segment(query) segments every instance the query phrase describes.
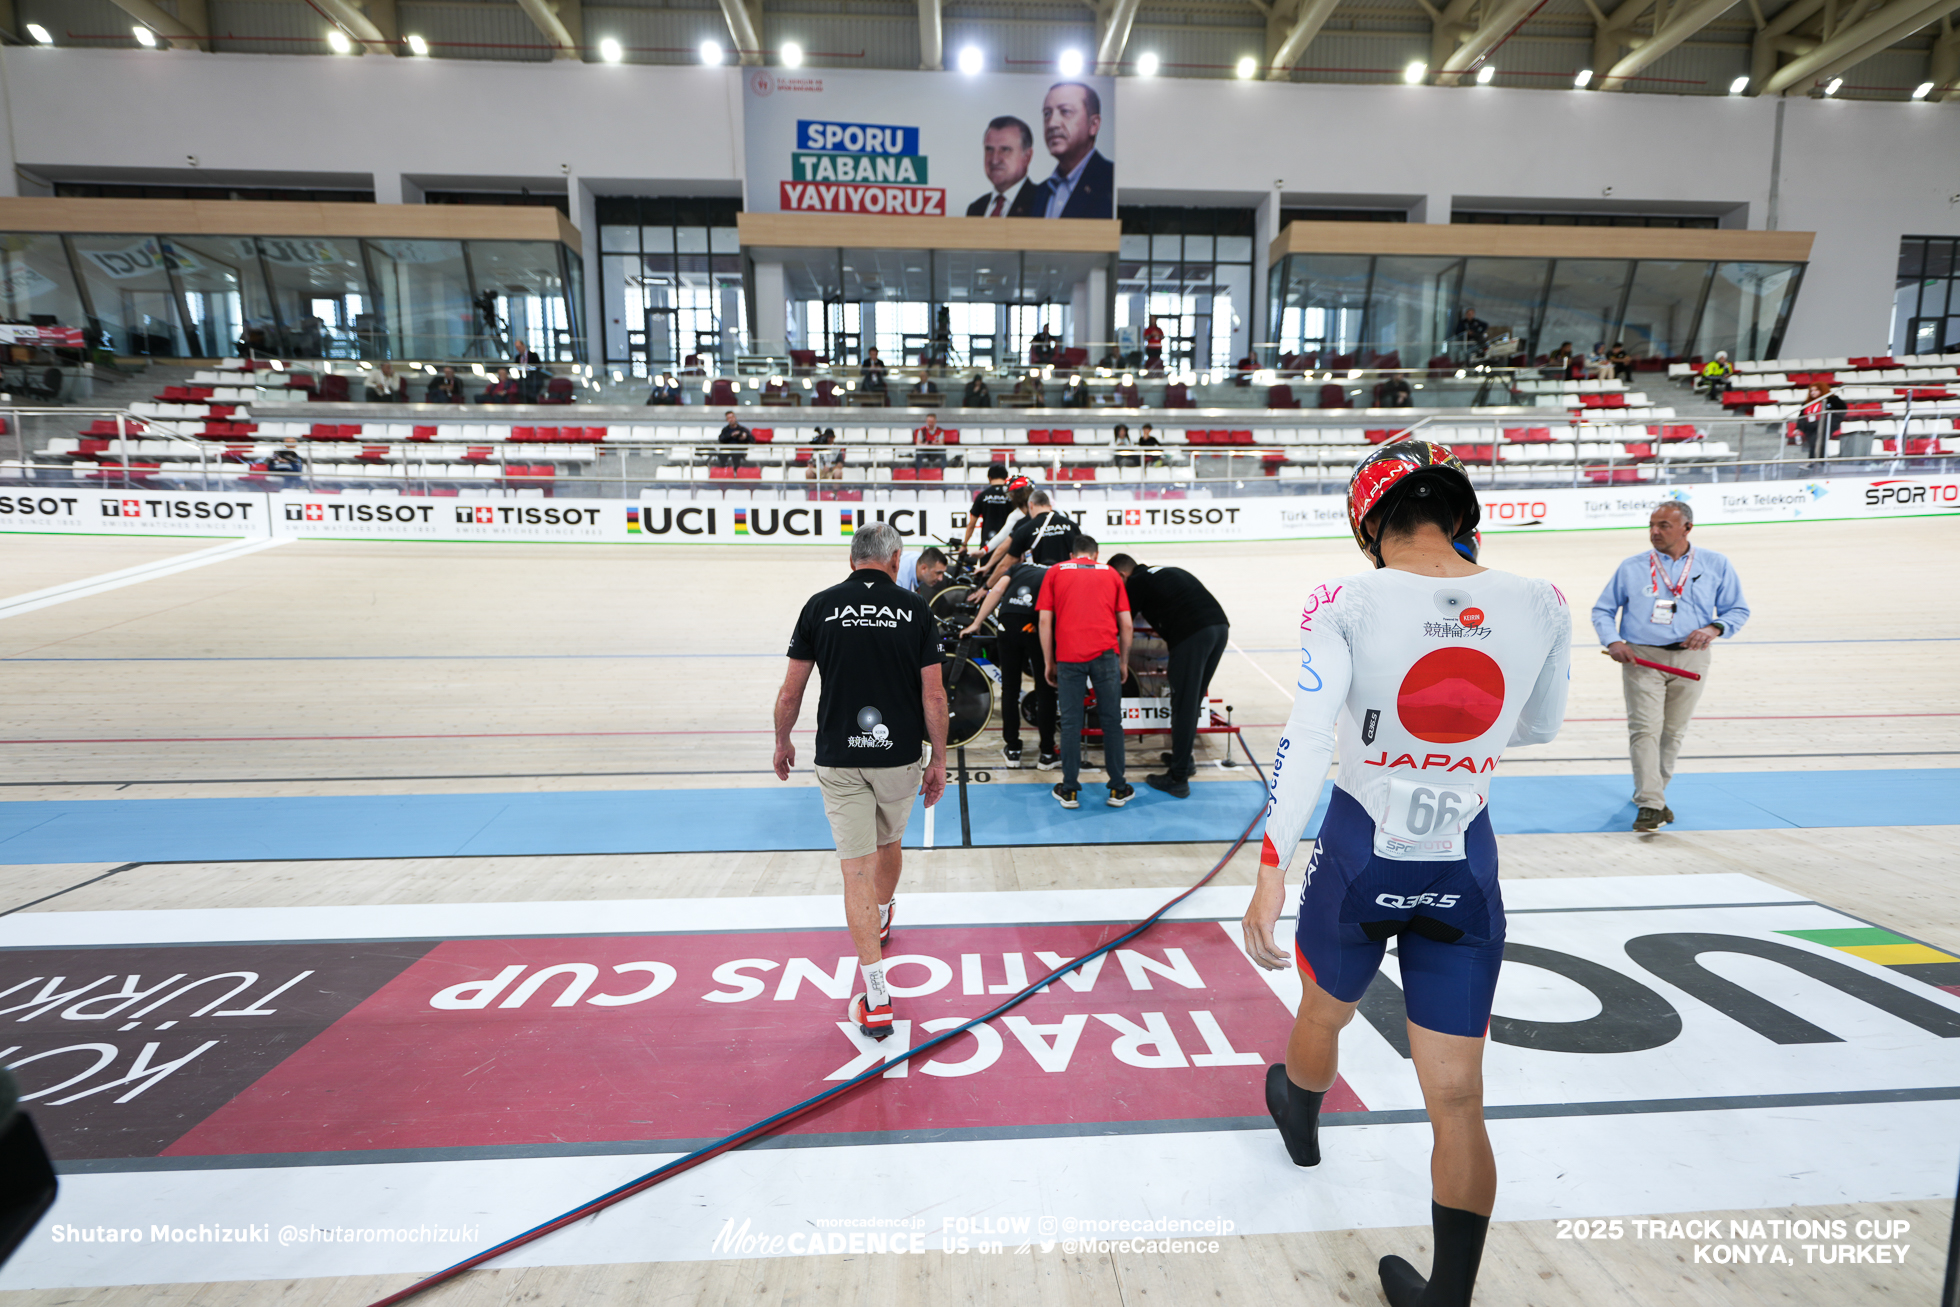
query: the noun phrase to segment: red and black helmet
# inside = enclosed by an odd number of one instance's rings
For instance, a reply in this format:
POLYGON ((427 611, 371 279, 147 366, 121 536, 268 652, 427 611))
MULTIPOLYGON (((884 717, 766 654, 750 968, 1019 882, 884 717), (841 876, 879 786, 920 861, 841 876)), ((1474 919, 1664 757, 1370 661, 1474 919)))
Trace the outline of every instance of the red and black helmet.
POLYGON ((1030 478, 1024 475, 1016 475, 1006 483, 1006 490, 1010 493, 1019 490, 1031 489, 1034 483, 1030 478))
POLYGON ((1474 563, 1480 542, 1480 508, 1473 485, 1463 465, 1446 445, 1410 438, 1385 445, 1371 453, 1354 470, 1347 493, 1348 516, 1357 544, 1382 567, 1378 539, 1371 539, 1363 525, 1371 514, 1381 511, 1385 522, 1401 498, 1410 493, 1442 493, 1456 510, 1459 526, 1451 541, 1458 551, 1474 563))

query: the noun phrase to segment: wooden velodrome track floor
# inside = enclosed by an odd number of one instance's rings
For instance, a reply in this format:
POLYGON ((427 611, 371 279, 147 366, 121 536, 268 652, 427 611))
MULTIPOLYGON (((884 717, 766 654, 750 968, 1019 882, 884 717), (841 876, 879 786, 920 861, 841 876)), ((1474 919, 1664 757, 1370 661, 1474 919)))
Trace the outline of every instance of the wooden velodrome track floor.
MULTIPOLYGON (((841 550, 299 543, 0 620, 0 801, 769 787, 767 720, 788 628, 800 600, 841 573, 841 550)), ((1757 616, 1741 639, 1721 645, 1681 772, 1950 768, 1960 756, 1960 696, 1951 661, 1960 636, 1960 556, 1948 521, 1707 528, 1695 538, 1736 561, 1757 616)), ((1138 1304, 1301 1295, 1306 1302, 1377 1303, 1374 1260, 1392 1250, 1426 1266, 1427 1229, 1229 1237, 1220 1255, 1194 1259, 1132 1253, 854 1260, 849 1255, 479 1270, 427 1297, 448 1304, 895 1300, 1138 1304)), ((834 893, 835 861, 825 854, 790 852, 153 865, 86 885, 112 864, 0 866, 0 909, 42 899, 29 912, 775 896, 834 893)), ((1717 1266, 1692 1264, 1679 1243, 1557 1240, 1552 1221, 1496 1221, 1477 1294, 1485 1304, 1931 1303, 1937 1296, 1951 1201, 1913 1201, 1673 1215, 1906 1218, 1914 1253, 1903 1265, 1717 1266)), ((1743 871, 1943 948, 1960 949, 1950 826, 1500 836, 1507 879, 1743 871)), ((1133 550, 1198 572, 1231 612, 1235 644, 1215 683, 1263 761, 1289 708, 1299 600, 1314 583, 1358 568, 1352 547, 1329 541, 1133 550)), ((1643 532, 1490 537, 1485 563, 1556 581, 1576 607, 1574 682, 1567 729, 1554 744, 1512 751, 1503 768, 1510 776, 1623 772, 1624 731, 1616 668, 1595 653, 1584 613, 1615 561, 1645 546, 1643 532)), ((1212 862, 1217 845, 945 848, 908 856, 908 888, 985 891, 1094 887, 1185 887, 1212 862)), ((358 1304, 402 1286, 406 1276, 0 1292, 0 1304, 358 1304)), ((209 546, 210 541, 0 535, 0 599, 209 546)), ((1220 883, 1250 884, 1254 861, 1243 853, 1220 883)), ((1051 782, 1044 773, 994 773, 997 783, 1051 782)), ((999 761, 992 738, 971 751, 975 766, 999 761)))

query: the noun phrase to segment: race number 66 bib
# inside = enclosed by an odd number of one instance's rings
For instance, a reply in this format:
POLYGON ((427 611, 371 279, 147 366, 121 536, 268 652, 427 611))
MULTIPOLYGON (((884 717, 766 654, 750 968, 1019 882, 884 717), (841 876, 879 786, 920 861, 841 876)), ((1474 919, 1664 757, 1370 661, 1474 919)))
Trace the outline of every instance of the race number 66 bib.
POLYGON ((1374 851, 1377 856, 1402 861, 1451 861, 1466 858, 1464 832, 1481 810, 1483 798, 1474 790, 1452 788, 1412 778, 1392 777, 1387 786, 1387 808, 1375 832, 1374 851))

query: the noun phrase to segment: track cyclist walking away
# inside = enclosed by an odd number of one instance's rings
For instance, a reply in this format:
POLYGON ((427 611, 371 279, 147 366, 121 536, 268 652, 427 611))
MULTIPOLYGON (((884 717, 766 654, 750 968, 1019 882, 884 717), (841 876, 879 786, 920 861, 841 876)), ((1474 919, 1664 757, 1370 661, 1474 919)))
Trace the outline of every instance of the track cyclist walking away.
POLYGON ((1400 1256, 1383 1257, 1378 1271, 1389 1307, 1465 1307, 1471 1296, 1495 1198, 1496 1166, 1483 1118, 1482 1058, 1506 930, 1488 802, 1491 777, 1505 748, 1553 740, 1564 719, 1570 671, 1571 612, 1557 587, 1477 565, 1479 504, 1463 466, 1445 446, 1405 440, 1381 448, 1356 468, 1348 490, 1350 528, 1375 569, 1317 585, 1305 599, 1295 706, 1277 750, 1257 885, 1243 924, 1246 948, 1269 971, 1298 966, 1304 992, 1284 1063, 1268 1068, 1265 1099, 1290 1158, 1302 1168, 1319 1164, 1318 1113, 1337 1075, 1338 1041, 1392 942, 1397 941, 1412 1057, 1432 1127, 1434 1260, 1427 1280, 1400 1256), (1339 767, 1330 803, 1306 867, 1292 958, 1276 947, 1273 931, 1283 907, 1285 873, 1317 802, 1338 736, 1339 767))
POLYGON ((889 524, 880 523, 853 536, 849 578, 814 595, 803 607, 790 638, 787 673, 776 700, 774 772, 787 781, 797 758, 791 737, 813 669, 821 678, 815 745, 815 768, 842 869, 846 918, 866 988, 848 1002, 848 1019, 872 1039, 889 1037, 894 1019, 881 951, 893 931, 896 891, 902 868, 902 842, 915 793, 930 807, 938 801, 946 784, 947 706, 935 625, 926 601, 895 581, 901 560, 901 538, 889 524))

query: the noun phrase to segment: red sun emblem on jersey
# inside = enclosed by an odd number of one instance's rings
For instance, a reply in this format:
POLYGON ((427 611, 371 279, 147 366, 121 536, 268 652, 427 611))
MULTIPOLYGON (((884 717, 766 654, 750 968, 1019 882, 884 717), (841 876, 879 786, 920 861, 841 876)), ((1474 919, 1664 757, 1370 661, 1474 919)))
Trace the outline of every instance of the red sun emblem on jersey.
POLYGON ((1416 738, 1435 744, 1455 744, 1475 739, 1490 729, 1500 714, 1504 703, 1505 683, 1501 668, 1491 657, 1479 651, 1465 648, 1450 648, 1433 651, 1417 661, 1406 674, 1399 689, 1396 706, 1400 723, 1416 738))

